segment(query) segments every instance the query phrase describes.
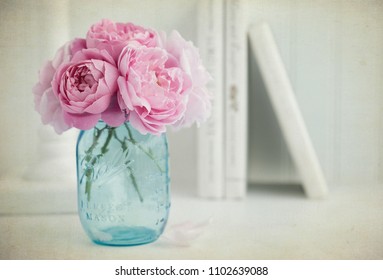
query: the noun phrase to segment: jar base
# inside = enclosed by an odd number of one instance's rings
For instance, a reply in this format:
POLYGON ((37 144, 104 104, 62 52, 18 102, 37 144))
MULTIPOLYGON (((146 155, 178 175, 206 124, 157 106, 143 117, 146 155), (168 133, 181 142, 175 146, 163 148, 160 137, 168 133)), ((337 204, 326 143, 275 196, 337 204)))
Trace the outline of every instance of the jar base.
POLYGON ((104 230, 96 235, 90 236, 94 243, 102 245, 117 246, 130 246, 141 245, 153 242, 158 239, 160 234, 154 230, 146 227, 112 227, 104 230))

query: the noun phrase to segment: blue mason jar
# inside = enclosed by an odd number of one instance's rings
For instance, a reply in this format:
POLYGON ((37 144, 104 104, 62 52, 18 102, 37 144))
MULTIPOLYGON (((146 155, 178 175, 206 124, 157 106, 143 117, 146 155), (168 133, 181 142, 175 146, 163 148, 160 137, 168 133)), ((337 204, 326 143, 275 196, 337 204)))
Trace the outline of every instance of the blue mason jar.
POLYGON ((118 127, 111 127, 100 120, 97 125, 92 129, 80 132, 78 139, 76 152, 77 166, 78 200, 78 209, 81 223, 86 233, 95 243, 107 245, 118 245, 122 246, 143 244, 155 241, 162 233, 167 222, 170 205, 168 155, 168 148, 166 134, 158 136, 148 134, 143 136, 127 122, 118 127))

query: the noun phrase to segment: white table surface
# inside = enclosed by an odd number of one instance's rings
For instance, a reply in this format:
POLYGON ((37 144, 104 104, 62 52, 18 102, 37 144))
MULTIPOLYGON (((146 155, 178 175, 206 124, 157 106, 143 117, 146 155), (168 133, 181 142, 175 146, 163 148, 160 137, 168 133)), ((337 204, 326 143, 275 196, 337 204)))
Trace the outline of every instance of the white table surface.
MULTIPOLYGON (((199 223, 208 222, 199 237, 190 241, 189 245, 181 246, 163 238, 151 244, 131 247, 113 247, 96 245, 89 240, 83 231, 75 210, 58 212, 45 210, 42 206, 50 203, 37 195, 21 196, 11 193, 3 185, 0 189, 0 259, 164 259, 383 259, 383 186, 339 186, 331 188, 329 196, 324 200, 308 200, 299 188, 287 186, 259 186, 249 188, 247 198, 243 200, 210 200, 198 198, 189 193, 179 192, 173 187, 171 214, 165 234, 169 234, 174 226, 184 222, 199 223), (37 211, 31 211, 31 204, 35 204, 37 211), (24 212, 19 209, 29 209, 24 212)), ((61 200, 58 195, 55 205, 50 205, 51 209, 55 209, 61 200)), ((75 206, 75 200, 68 203, 75 206)))

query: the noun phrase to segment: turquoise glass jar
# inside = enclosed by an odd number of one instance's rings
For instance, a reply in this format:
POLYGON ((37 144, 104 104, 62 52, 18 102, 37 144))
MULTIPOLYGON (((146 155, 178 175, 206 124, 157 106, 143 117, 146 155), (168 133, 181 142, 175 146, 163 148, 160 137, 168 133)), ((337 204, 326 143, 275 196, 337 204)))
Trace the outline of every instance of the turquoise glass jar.
POLYGON ((118 127, 110 127, 101 121, 92 129, 80 132, 78 139, 76 152, 77 166, 78 200, 78 210, 82 226, 87 234, 95 243, 107 245, 118 245, 123 246, 144 244, 155 241, 162 233, 166 225, 169 213, 170 204, 168 156, 168 148, 166 134, 158 136, 149 134, 143 135, 133 128, 128 122, 118 127))

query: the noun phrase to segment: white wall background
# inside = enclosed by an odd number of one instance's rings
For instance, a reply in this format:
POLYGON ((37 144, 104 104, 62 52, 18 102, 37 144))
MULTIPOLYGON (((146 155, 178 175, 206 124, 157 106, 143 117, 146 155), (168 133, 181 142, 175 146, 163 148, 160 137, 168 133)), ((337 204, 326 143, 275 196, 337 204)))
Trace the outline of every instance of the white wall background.
MULTIPOLYGON (((327 179, 331 185, 342 184, 375 184, 383 182, 383 79, 383 1, 268 1, 250 1, 249 14, 250 21, 265 20, 269 22, 273 30, 294 89, 310 134, 327 179)), ((249 176, 252 181, 294 181, 296 176, 291 161, 271 110, 254 59, 250 61, 250 144, 250 155, 249 176)))
MULTIPOLYGON (((249 0, 248 16, 250 25, 264 19, 270 23, 284 60, 315 147, 327 178, 331 185, 356 183, 374 184, 383 183, 382 167, 383 151, 383 1, 360 1, 249 0)), ((37 78, 37 71, 45 59, 52 58, 56 49, 73 36, 84 36, 88 27, 102 18, 108 18, 118 21, 128 21, 166 31, 177 29, 187 39, 196 41, 196 0, 140 0, 134 1, 112 0, 96 1, 76 0, 58 1, 40 0, 36 1, 4 0, 0 2, 0 169, 0 177, 28 177, 44 156, 42 146, 40 136, 50 143, 61 143, 58 149, 50 148, 57 158, 49 163, 46 173, 56 175, 63 174, 70 179, 75 173, 66 169, 62 159, 74 163, 75 132, 56 137, 51 128, 41 126, 39 116, 34 110, 31 89, 37 78)), ((250 53, 249 151, 249 179, 253 182, 295 182, 295 172, 270 107, 252 55, 250 53)), ((196 129, 192 128, 175 133, 169 132, 173 186, 178 187, 185 186, 190 188, 196 185, 196 129)))

